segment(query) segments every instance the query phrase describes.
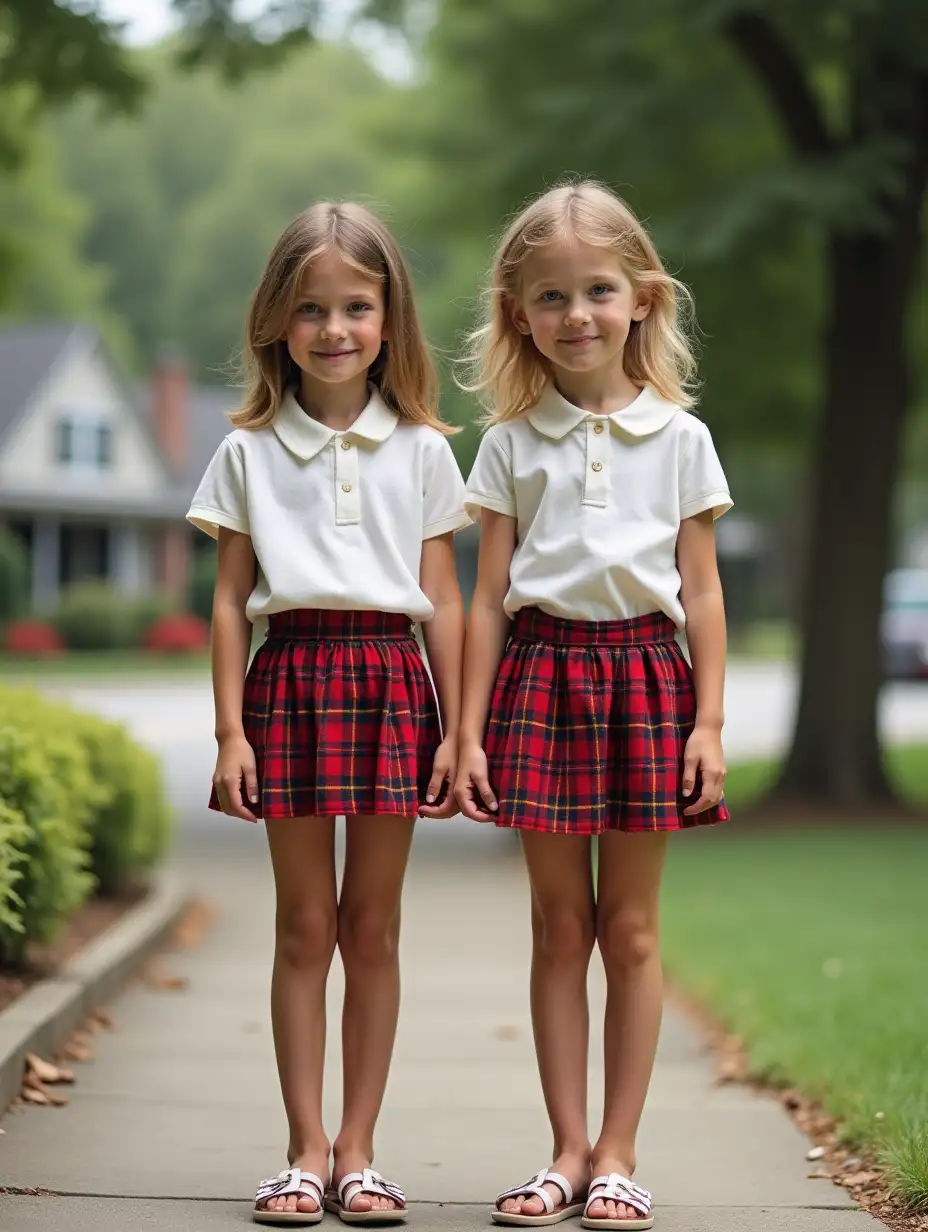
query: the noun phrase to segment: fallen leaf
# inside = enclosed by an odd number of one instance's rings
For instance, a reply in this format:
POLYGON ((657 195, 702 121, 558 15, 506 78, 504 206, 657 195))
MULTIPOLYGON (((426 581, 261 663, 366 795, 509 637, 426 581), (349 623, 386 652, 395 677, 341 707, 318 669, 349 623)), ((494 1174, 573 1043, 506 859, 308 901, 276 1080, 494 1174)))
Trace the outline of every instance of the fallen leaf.
POLYGON ((70 1041, 63 1046, 60 1052, 62 1059, 82 1063, 92 1061, 94 1055, 91 1048, 86 1044, 79 1041, 70 1041))
POLYGON ((51 1102, 46 1092, 34 1087, 24 1087, 20 1094, 22 1099, 29 1103, 48 1106, 51 1102))
POLYGON ((494 1037, 499 1040, 504 1041, 512 1041, 520 1038, 520 1032, 517 1026, 509 1024, 502 1024, 494 1030, 494 1037))
POLYGON ((45 1060, 35 1054, 27 1054, 26 1063, 29 1070, 44 1084, 73 1083, 75 1078, 73 1072, 62 1068, 51 1062, 45 1060))
POLYGON ((854 1173, 848 1174, 840 1178, 842 1183, 850 1187, 870 1184, 879 1178, 879 1174, 872 1171, 861 1171, 854 1173))
POLYGON ((824 1170, 820 1169, 818 1170, 807 1172, 807 1179, 822 1179, 831 1180, 832 1178, 831 1174, 824 1170))
POLYGON ((143 974, 143 980, 149 987, 162 991, 185 991, 189 986, 189 981, 186 977, 165 975, 154 963, 143 974))
POLYGON ((107 1011, 101 1008, 96 1008, 89 1016, 87 1022, 91 1031, 98 1031, 102 1030, 109 1031, 114 1031, 114 1023, 107 1011))

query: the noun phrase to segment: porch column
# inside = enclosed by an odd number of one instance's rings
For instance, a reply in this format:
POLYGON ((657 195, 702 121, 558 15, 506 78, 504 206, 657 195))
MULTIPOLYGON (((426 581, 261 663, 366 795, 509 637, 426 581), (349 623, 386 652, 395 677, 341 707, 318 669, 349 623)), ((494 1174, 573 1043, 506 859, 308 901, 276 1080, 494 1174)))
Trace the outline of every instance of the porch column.
POLYGON ((144 583, 141 539, 138 524, 125 522, 113 524, 110 528, 112 559, 111 576, 114 584, 118 590, 128 594, 137 594, 145 589, 144 583))
POLYGON ((36 517, 33 523, 31 554, 31 578, 32 606, 37 612, 53 608, 57 601, 59 593, 61 538, 59 520, 51 517, 36 517))

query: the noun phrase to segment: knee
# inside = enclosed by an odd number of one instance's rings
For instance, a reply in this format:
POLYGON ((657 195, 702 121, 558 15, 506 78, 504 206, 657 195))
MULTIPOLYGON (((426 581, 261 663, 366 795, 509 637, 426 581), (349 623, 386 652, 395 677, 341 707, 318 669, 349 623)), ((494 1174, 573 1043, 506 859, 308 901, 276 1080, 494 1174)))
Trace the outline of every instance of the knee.
POLYGON ((659 945, 656 922, 651 920, 643 912, 628 910, 607 913, 603 919, 597 921, 597 938, 604 963, 607 967, 635 968, 642 965, 658 952, 659 945))
POLYGON ((339 913, 338 926, 338 946, 345 964, 372 966, 390 965, 397 960, 399 943, 400 921, 398 911, 385 912, 370 905, 344 910, 339 913))
POLYGON ((533 913, 533 933, 535 954, 547 964, 576 965, 588 965, 595 940, 593 920, 582 913, 560 905, 540 908, 537 904, 533 913))
POLYGON ((287 908, 278 907, 276 931, 277 953, 288 966, 305 971, 328 965, 331 961, 334 951, 336 939, 336 921, 334 912, 311 903, 303 903, 287 908))

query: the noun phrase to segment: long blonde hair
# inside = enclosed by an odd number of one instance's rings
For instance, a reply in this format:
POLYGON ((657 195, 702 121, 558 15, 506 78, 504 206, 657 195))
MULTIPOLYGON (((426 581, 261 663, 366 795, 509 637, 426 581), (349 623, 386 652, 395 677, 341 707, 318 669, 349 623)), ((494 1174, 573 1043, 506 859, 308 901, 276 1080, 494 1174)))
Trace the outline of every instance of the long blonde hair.
POLYGON ((365 277, 382 285, 389 338, 369 371, 369 379, 377 386, 383 399, 404 421, 429 425, 447 435, 457 430, 439 419, 437 377, 419 321, 413 297, 411 277, 398 244, 383 223, 371 211, 359 204, 319 202, 302 212, 287 227, 272 250, 249 309, 245 330, 243 364, 246 389, 244 405, 229 417, 236 427, 255 429, 267 427, 275 417, 287 391, 299 385, 300 369, 288 352, 285 333, 299 299, 304 273, 318 257, 336 251, 365 277))
POLYGON ((625 202, 599 183, 586 181, 559 185, 530 202, 507 227, 494 256, 486 290, 483 322, 468 338, 462 362, 472 375, 459 383, 466 391, 479 393, 486 409, 485 423, 508 421, 528 411, 539 399, 551 376, 550 367, 531 339, 516 328, 513 311, 520 298, 522 265, 532 251, 567 236, 617 252, 635 289, 645 288, 652 306, 644 320, 632 323, 623 356, 624 371, 635 384, 650 385, 661 398, 686 408, 695 404, 696 364, 686 327, 693 306, 689 289, 667 273, 646 230, 625 202))

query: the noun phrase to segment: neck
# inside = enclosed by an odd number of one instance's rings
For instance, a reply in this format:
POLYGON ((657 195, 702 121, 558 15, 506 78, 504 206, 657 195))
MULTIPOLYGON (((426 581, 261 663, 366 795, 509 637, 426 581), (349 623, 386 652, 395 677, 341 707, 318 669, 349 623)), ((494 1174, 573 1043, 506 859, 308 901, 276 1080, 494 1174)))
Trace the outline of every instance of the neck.
POLYGON ((295 396, 306 414, 333 430, 340 431, 349 429, 366 406, 370 398, 366 371, 355 378, 338 384, 330 384, 318 381, 303 373, 300 388, 295 396))
POLYGON ((613 362, 591 372, 572 372, 555 366, 553 372, 554 384, 563 397, 582 410, 596 414, 608 415, 627 407, 637 398, 641 390, 626 374, 622 365, 622 355, 613 362))

